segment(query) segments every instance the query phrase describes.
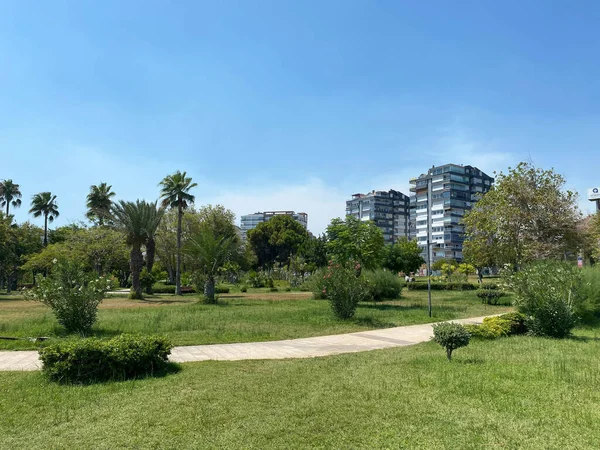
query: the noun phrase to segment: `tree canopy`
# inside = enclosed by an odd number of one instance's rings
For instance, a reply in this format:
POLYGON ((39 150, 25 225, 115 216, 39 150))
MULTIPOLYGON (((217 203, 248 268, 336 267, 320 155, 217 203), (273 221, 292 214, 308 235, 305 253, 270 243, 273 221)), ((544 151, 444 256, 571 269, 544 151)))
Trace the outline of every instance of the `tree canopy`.
POLYGON ((333 219, 331 223, 327 228, 327 236, 328 240, 327 244, 328 256, 341 262, 353 261, 358 262, 367 269, 373 269, 381 266, 384 256, 384 247, 385 243, 382 232, 372 221, 362 221, 351 216, 346 216, 345 221, 339 218, 333 219))
POLYGON ((232 212, 220 205, 214 206, 209 205, 200 209, 197 215, 199 219, 185 245, 185 251, 191 260, 191 265, 197 272, 199 284, 203 284, 205 299, 208 303, 215 303, 215 288, 216 276, 226 264, 238 260, 241 256, 241 242, 234 224, 235 216, 232 212))
POLYGON ((581 219, 577 204, 577 194, 565 189, 565 179, 553 170, 545 170, 535 167, 529 163, 521 162, 514 168, 510 168, 507 174, 500 173, 497 177, 495 186, 478 201, 464 219, 466 238, 463 251, 466 260, 478 267, 508 264, 519 266, 529 261, 550 258, 564 258, 567 253, 577 251, 578 243, 577 222, 581 219))
POLYGON ((276 262, 282 265, 289 265, 290 257, 296 254, 301 246, 308 239, 308 233, 304 227, 290 216, 286 215, 276 215, 266 222, 260 223, 255 229, 248 231, 247 237, 249 242, 257 257, 259 266, 271 269, 276 262))
POLYGON ((402 237, 392 244, 386 246, 385 249, 383 266, 394 272, 403 272, 406 274, 417 271, 421 265, 425 262, 421 255, 421 249, 415 240, 409 241, 406 237, 402 237))
POLYGON ((20 207, 22 203, 22 195, 20 191, 20 187, 18 184, 14 183, 12 179, 2 180, 0 183, 0 207, 5 207, 7 216, 9 215, 10 207, 20 207))
POLYGON ((112 205, 112 197, 116 196, 112 190, 112 186, 104 182, 99 185, 91 185, 89 194, 87 196, 87 200, 86 204, 87 208, 86 216, 89 220, 94 222, 101 226, 110 221, 112 205))

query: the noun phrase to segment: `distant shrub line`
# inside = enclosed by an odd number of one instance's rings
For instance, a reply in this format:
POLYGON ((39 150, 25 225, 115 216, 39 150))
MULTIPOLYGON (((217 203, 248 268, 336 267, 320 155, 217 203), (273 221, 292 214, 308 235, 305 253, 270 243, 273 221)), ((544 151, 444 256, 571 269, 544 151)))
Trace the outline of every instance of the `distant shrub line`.
MULTIPOLYGON (((438 282, 431 282, 431 290, 475 290, 479 287, 475 283, 462 282, 450 282, 446 283, 438 282)), ((408 290, 428 290, 428 284, 423 282, 412 282, 407 284, 408 290)))

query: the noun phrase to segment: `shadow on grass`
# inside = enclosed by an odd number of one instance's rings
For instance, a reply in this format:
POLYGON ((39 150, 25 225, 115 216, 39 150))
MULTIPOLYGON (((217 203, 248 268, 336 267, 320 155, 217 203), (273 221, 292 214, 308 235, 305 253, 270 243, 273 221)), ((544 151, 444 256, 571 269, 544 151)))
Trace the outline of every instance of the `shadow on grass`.
POLYGON ((26 299, 19 294, 15 295, 11 294, 0 294, 0 302, 22 301, 26 301, 24 300, 26 299))
POLYGON ((598 342, 600 341, 600 337, 580 336, 578 336, 574 335, 576 336, 571 336, 567 338, 567 339, 579 342, 598 342))
POLYGON ((426 309, 427 305, 418 304, 402 305, 382 303, 360 303, 358 306, 359 309, 373 309, 383 311, 404 311, 416 309, 426 309))
POLYGON ((355 323, 360 326, 363 326, 371 328, 387 328, 396 327, 397 325, 396 323, 383 321, 369 316, 370 317, 366 317, 360 318, 355 319, 355 323))
POLYGON ((133 381, 140 381, 155 378, 164 378, 171 375, 174 375, 181 372, 182 368, 180 364, 172 362, 168 362, 162 369, 145 374, 128 378, 93 380, 94 379, 86 380, 68 381, 58 380, 47 380, 51 383, 55 383, 64 386, 80 386, 103 385, 126 382, 133 381))

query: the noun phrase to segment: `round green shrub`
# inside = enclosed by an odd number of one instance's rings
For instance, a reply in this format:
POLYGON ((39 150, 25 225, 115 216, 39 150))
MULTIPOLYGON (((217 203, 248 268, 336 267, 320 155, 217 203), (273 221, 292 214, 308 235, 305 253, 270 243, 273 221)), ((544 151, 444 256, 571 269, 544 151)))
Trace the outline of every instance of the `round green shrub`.
POLYGON ((515 312, 511 312, 499 316, 500 319, 507 321, 510 325, 510 335, 526 334, 528 330, 527 323, 527 316, 521 313, 515 312))
POLYGON ((433 329, 434 335, 433 340, 446 349, 446 354, 449 361, 451 361, 452 353, 455 349, 467 346, 469 344, 471 335, 469 333, 461 324, 449 322, 443 322, 445 323, 434 324, 433 329))

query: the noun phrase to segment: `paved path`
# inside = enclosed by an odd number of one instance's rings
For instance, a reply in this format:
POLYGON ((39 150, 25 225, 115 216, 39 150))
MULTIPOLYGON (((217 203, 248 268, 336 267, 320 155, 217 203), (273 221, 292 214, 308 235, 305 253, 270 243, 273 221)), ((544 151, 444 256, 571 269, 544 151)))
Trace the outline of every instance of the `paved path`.
MULTIPOLYGON (((430 340, 432 336, 432 324, 427 324, 416 325, 374 330, 344 334, 278 341, 204 345, 176 347, 171 352, 170 360, 174 362, 186 362, 212 360, 225 360, 276 359, 317 357, 345 353, 350 353, 412 345, 430 340)), ((0 371, 24 371, 39 370, 41 366, 37 351, 0 351, 0 371)), ((481 323, 484 317, 454 320, 459 323, 481 323)))

